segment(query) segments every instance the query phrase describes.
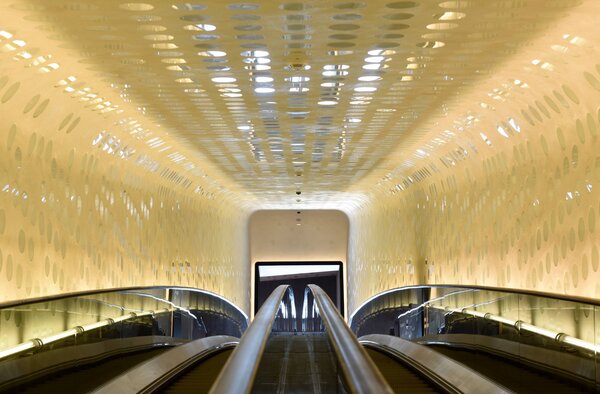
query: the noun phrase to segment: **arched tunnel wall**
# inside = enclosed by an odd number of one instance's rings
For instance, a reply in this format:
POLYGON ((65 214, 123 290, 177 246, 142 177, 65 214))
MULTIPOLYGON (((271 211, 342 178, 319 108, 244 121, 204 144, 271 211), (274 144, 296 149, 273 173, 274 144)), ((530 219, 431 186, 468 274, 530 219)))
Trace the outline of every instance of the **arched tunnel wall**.
POLYGON ((109 84, 99 87, 86 83, 93 71, 61 64, 61 49, 53 48, 52 63, 38 59, 38 64, 22 57, 25 50, 42 56, 48 44, 43 36, 20 31, 20 35, 2 31, 2 44, 0 78, 0 293, 0 302, 87 290, 135 286, 176 285, 196 287, 219 293, 249 311, 249 283, 247 225, 248 213, 227 197, 227 189, 203 173, 194 163, 202 160, 190 149, 173 138, 157 135, 152 146, 145 143, 155 126, 134 120, 139 108, 112 106, 109 84))
MULTIPOLYGON (((396 153, 366 171, 385 171, 378 184, 353 184, 352 189, 369 201, 349 214, 348 286, 350 312, 365 299, 388 288, 417 283, 455 283, 531 289, 591 297, 600 297, 598 225, 600 209, 600 141, 600 66, 598 60, 597 3, 589 2, 557 19, 542 21, 550 26, 526 41, 516 39, 509 56, 491 72, 443 99, 401 140, 396 153)), ((10 8, 16 17, 5 19, 0 27, 0 294, 0 302, 82 290, 138 285, 187 285, 217 292, 248 310, 250 277, 247 226, 252 199, 222 177, 206 176, 221 173, 198 153, 197 145, 164 132, 153 134, 161 120, 146 117, 143 99, 126 95, 127 86, 117 86, 101 66, 86 64, 85 48, 69 44, 68 37, 35 19, 23 19, 28 12, 10 8)), ((493 53, 494 37, 476 37, 459 50, 493 53)), ((408 64, 416 70, 428 62, 414 58, 408 64)), ((234 166, 241 164, 232 156, 222 160, 234 166)), ((448 77, 441 65, 440 84, 448 77)), ((560 8, 561 1, 548 5, 560 8)), ((503 34, 512 34, 508 25, 503 34)), ((394 102, 399 112, 403 104, 394 102)))
POLYGON ((370 203, 351 216, 349 260, 349 311, 353 310, 369 297, 387 289, 414 284, 468 284, 525 289, 595 298, 600 297, 599 249, 600 193, 600 65, 595 62, 598 58, 598 37, 593 36, 593 18, 577 14, 562 20, 552 33, 538 38, 506 64, 499 66, 496 73, 481 80, 478 86, 464 92, 459 103, 453 103, 420 127, 429 132, 427 137, 401 146, 396 157, 409 157, 412 165, 405 171, 399 158, 392 168, 400 168, 381 179, 370 203))

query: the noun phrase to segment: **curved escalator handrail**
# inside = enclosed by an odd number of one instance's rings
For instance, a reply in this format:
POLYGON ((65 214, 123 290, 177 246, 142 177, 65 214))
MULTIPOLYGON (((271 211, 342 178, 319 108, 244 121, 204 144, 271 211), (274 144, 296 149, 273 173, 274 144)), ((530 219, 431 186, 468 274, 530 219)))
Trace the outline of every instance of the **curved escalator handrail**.
POLYGON ((358 338, 359 342, 365 346, 372 347, 401 360, 410 365, 448 393, 478 394, 476 393, 505 394, 512 393, 512 391, 454 360, 425 346, 394 336, 379 334, 371 334, 358 338))
POLYGON ((248 328, 242 337, 240 342, 230 357, 217 378, 210 391, 211 394, 248 393, 251 391, 255 376, 257 372, 263 351, 269 336, 282 299, 289 286, 287 285, 280 285, 269 296, 256 315, 253 322, 248 328))
POLYGON ((218 335, 195 340, 174 348, 130 369, 91 392, 97 394, 130 394, 151 393, 157 390, 191 365, 219 351, 236 346, 239 339, 231 336, 218 335))
POLYGON ((314 297, 319 309, 319 313, 327 329, 328 334, 349 388, 351 393, 394 393, 347 325, 326 293, 319 287, 315 285, 308 285, 314 297))

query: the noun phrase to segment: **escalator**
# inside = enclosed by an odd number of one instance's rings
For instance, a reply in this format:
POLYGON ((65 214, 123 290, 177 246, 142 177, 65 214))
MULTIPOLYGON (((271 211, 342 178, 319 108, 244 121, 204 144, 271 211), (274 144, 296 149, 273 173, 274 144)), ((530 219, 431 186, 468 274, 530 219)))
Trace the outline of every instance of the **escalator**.
POLYGON ((176 394, 185 394, 193 392, 200 393, 207 393, 218 375, 233 351, 233 349, 226 349, 207 357, 183 372, 156 391, 159 393, 176 394))
POLYGON ((213 394, 228 393, 383 393, 472 393, 476 392, 497 393, 510 392, 465 367, 426 347, 391 336, 373 335, 357 339, 352 333, 327 295, 318 286, 311 285, 306 293, 302 316, 302 330, 298 333, 293 294, 288 286, 281 286, 272 293, 240 340, 234 337, 221 335, 206 337, 175 346, 168 350, 161 348, 126 353, 82 366, 76 366, 47 378, 34 380, 19 388, 18 392, 37 393, 57 392, 132 393, 170 393, 209 392, 213 394))
POLYGON ((422 393, 441 393, 445 392, 434 384, 426 377, 416 371, 409 365, 404 364, 386 352, 368 348, 366 350, 369 356, 373 361, 392 389, 396 393, 402 393, 402 392, 419 394, 422 393))
MULTIPOLYGON (((260 363, 259 369, 251 392, 256 394, 279 393, 342 393, 346 391, 341 370, 331 349, 328 338, 326 333, 313 333, 309 334, 287 334, 271 335, 260 363)), ((383 351, 366 348, 367 353, 394 392, 427 393, 439 393, 444 392, 420 373, 383 351)))
POLYGON ((9 391, 31 394, 41 394, 67 392, 71 394, 87 393, 95 389, 103 384, 107 381, 121 374, 125 371, 148 360, 165 352, 170 348, 164 347, 134 352, 127 354, 111 357, 107 359, 77 367, 71 368, 48 377, 40 378, 21 386, 13 388, 9 391))
POLYGON ((429 345, 428 347, 450 358, 459 362, 506 387, 515 392, 522 393, 538 393, 542 392, 551 393, 597 393, 594 388, 539 369, 482 351, 439 345, 429 345))
POLYGON ((302 318, 303 332, 296 332, 288 329, 297 325, 285 321, 296 318, 293 312, 281 312, 289 303, 282 301, 286 286, 276 289, 265 303, 220 374, 209 393, 216 394, 237 392, 266 393, 453 393, 464 392, 509 393, 504 387, 497 385, 463 366, 423 346, 411 342, 409 351, 425 352, 420 357, 408 354, 401 355, 396 342, 402 339, 375 336, 363 339, 362 346, 341 317, 332 302, 320 288, 309 284, 313 299, 304 304, 302 318), (437 365, 455 378, 440 377, 437 365), (462 387, 466 381, 471 387, 462 387))
POLYGON ((161 376, 173 377, 205 357, 216 355, 204 365, 216 364, 200 378, 204 382, 209 374, 214 379, 248 325, 248 319, 242 310, 222 297, 199 289, 158 286, 91 291, 50 297, 40 300, 24 300, 0 305, 0 392, 48 393, 61 392, 78 393, 100 391, 107 386, 113 393, 130 386, 132 371, 141 371, 140 382, 142 388, 153 382, 162 383, 161 376), (118 382, 117 386, 110 386, 111 382, 118 382))
POLYGON ((262 357, 252 390, 255 394, 288 392, 309 393, 330 393, 341 392, 341 383, 339 379, 339 372, 334 356, 329 347, 327 335, 323 333, 299 334, 285 334, 271 335, 262 357))

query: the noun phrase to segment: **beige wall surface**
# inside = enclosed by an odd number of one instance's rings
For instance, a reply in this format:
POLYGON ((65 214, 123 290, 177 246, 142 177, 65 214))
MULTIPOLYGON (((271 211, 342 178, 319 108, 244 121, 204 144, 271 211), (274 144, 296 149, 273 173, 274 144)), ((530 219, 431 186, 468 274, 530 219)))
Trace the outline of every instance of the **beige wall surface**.
MULTIPOLYGON (((349 260, 349 310, 353 310, 369 297, 387 289, 410 284, 468 284, 526 289, 595 298, 600 298, 600 230, 597 224, 600 220, 600 40, 594 2, 590 2, 555 25, 552 31, 528 43, 526 50, 517 51, 510 62, 498 66, 497 72, 463 94, 460 100, 420 126, 435 136, 432 140, 417 137, 399 147, 404 152, 416 152, 411 172, 397 170, 381 180, 370 202, 351 216, 349 260)), ((403 168, 397 162, 392 168, 403 168)))
POLYGON ((15 19, 2 33, 4 42, 0 56, 0 243, 0 302, 85 290, 133 286, 178 285, 200 288, 219 293, 248 311, 249 290, 247 224, 248 213, 228 197, 226 186, 206 176, 196 164, 203 162, 190 147, 165 133, 158 133, 161 124, 140 115, 140 109, 119 98, 110 86, 110 81, 93 85, 87 82, 95 72, 86 69, 36 31, 29 31, 15 19), (42 56, 31 61, 26 51, 42 56), (51 53, 41 48, 52 48, 51 53))
MULTIPOLYGON (((289 261, 293 262, 314 261, 341 261, 346 268, 348 241, 348 218, 344 212, 333 210, 262 210, 254 212, 249 220, 250 255, 252 281, 254 281, 254 263, 259 262, 282 262, 289 261)), ((347 271, 343 275, 347 277, 347 271)))
POLYGON ((305 210, 301 211, 289 210, 264 210, 253 213, 249 221, 250 255, 252 263, 260 261, 339 261, 346 262, 348 234, 348 218, 343 212, 332 210, 305 210))
MULTIPOLYGON (((340 260, 347 264, 350 312, 366 298, 390 288, 417 283, 458 283, 529 289, 600 298, 600 38, 598 1, 477 2, 449 1, 438 5, 462 12, 437 10, 451 22, 431 23, 429 7, 416 19, 429 22, 418 29, 415 23, 389 64, 389 96, 378 90, 373 105, 363 109, 375 115, 371 132, 368 121, 348 123, 329 137, 340 149, 328 144, 323 155, 339 152, 339 164, 325 159, 326 171, 313 171, 342 181, 319 191, 329 206, 345 206, 349 217, 338 211, 252 211, 268 204, 291 196, 280 192, 294 182, 271 177, 285 168, 297 180, 293 154, 282 161, 262 162, 251 140, 266 138, 266 133, 242 137, 236 124, 256 112, 237 112, 238 96, 214 105, 221 97, 217 86, 195 88, 181 86, 195 81, 182 74, 165 74, 179 67, 179 54, 159 60, 156 49, 183 43, 196 62, 199 50, 184 26, 193 28, 168 4, 98 2, 94 4, 67 2, 51 8, 39 1, 0 3, 0 302, 92 289, 169 284, 197 287, 221 294, 248 311, 250 306, 251 263, 257 261, 340 260), (518 16, 535 9, 535 17, 522 24, 518 16), (260 184, 261 198, 252 192, 252 183, 260 184), (443 87, 455 79, 457 83, 438 96, 443 87), (357 145, 357 156, 342 148, 357 145), (479 61, 461 68, 462 59, 479 61)), ((349 76, 354 80, 365 55, 357 48, 349 76)), ((230 44, 238 63, 239 42, 230 44)), ((306 146, 319 147, 311 132, 306 146)), ((210 78, 203 68, 194 77, 210 78)), ((289 11, 265 1, 274 10, 289 11)), ((312 68, 320 78, 321 66, 312 68)))

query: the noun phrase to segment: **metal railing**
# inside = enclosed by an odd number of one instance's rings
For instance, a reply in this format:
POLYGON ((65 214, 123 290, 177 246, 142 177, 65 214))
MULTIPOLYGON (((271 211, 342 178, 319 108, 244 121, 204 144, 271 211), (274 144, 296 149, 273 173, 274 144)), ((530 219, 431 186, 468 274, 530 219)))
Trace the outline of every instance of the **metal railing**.
POLYGON ((342 370, 347 385, 352 393, 394 393, 349 328, 330 299, 322 289, 315 285, 308 285, 313 295, 320 314, 328 333, 333 348, 342 370))
POLYGON ((126 371, 93 391, 94 394, 110 394, 114 393, 125 394, 140 394, 157 392, 167 387, 171 381, 199 361, 206 359, 219 352, 237 346, 239 339, 234 337, 222 335, 198 339, 176 347, 126 371))
POLYGON ((376 349, 394 357, 420 373, 436 386, 445 392, 457 394, 475 394, 479 393, 496 394, 503 394, 512 393, 510 390, 476 372, 430 348, 393 336, 377 334, 372 334, 357 339, 363 346, 376 349))
POLYGON ((600 385, 600 379, 597 373, 597 361, 600 350, 600 330, 597 323, 600 318, 600 302, 596 300, 522 290, 491 288, 478 286, 466 287, 451 285, 433 285, 429 286, 412 286, 388 290, 369 299, 358 308, 350 318, 350 327, 359 338, 370 334, 382 334, 395 336, 420 343, 471 349, 491 354, 566 378, 597 390, 600 385))
POLYGON ((288 285, 280 285, 274 290, 261 307, 236 348, 221 371, 210 391, 211 394, 250 393, 259 366, 261 357, 263 353, 274 322, 281 305, 282 300, 289 287, 288 285))
MULTIPOLYGON (((312 296, 311 303, 318 315, 313 318, 321 320, 327 332, 331 346, 340 366, 344 381, 350 392, 359 394, 376 392, 384 394, 393 392, 355 337, 326 293, 319 287, 315 285, 308 285, 309 292, 312 296)), ((274 290, 262 306, 236 348, 223 368, 210 391, 211 394, 232 393, 249 393, 252 389, 262 356, 271 332, 277 331, 274 322, 284 304, 283 299, 290 286, 282 285, 274 290)), ((305 293, 305 302, 309 297, 305 293)))
POLYGON ((16 387, 30 379, 36 379, 56 371, 103 360, 114 355, 162 346, 176 346, 190 340, 218 335, 241 337, 249 323, 245 313, 228 300, 216 294, 199 289, 160 286, 90 291, 0 304, 0 391, 16 387))

